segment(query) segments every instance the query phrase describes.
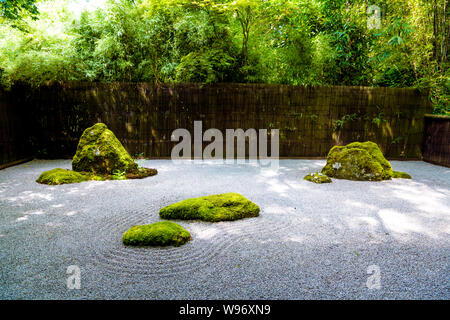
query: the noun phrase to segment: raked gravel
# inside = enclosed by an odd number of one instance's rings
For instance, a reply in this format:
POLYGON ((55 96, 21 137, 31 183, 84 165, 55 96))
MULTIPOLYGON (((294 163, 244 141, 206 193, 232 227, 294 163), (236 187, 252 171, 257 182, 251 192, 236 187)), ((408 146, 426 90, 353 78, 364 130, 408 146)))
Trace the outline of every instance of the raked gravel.
POLYGON ((422 162, 392 162, 394 169, 411 173, 413 180, 396 179, 380 182, 357 182, 333 179, 333 183, 318 185, 302 180, 307 173, 320 170, 325 160, 281 160, 278 173, 247 164, 231 165, 213 162, 173 164, 170 160, 140 160, 141 165, 158 169, 158 175, 141 180, 90 182, 57 186, 40 185, 34 181, 42 171, 58 167, 71 168, 71 160, 35 161, 0 170, 0 299, 450 299, 450 169, 422 162), (260 217, 231 222, 209 223, 194 221, 176 221, 191 232, 193 240, 178 248, 126 248, 121 242, 122 234, 133 225, 159 222, 158 210, 166 205, 189 197, 237 191, 261 207, 260 217), (77 265, 81 272, 81 290, 67 290, 67 267, 77 265), (368 268, 373 265, 379 267, 381 289, 367 288, 368 268))

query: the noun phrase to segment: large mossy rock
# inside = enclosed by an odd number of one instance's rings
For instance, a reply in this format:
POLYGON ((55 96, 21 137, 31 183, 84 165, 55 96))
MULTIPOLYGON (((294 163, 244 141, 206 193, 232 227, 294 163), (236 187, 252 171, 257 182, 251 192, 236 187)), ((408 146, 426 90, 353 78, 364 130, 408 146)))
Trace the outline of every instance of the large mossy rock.
POLYGON ((250 217, 255 217, 259 215, 260 208, 255 204, 241 195, 236 193, 227 193, 221 194, 188 199, 178 202, 162 208, 159 213, 160 217, 164 219, 202 220, 211 222, 235 220, 250 217))
POLYGON ((116 171, 121 172, 130 172, 134 171, 139 167, 137 165, 111 130, 110 131, 104 123, 98 123, 93 126, 88 128, 83 132, 78 145, 77 150, 72 162, 72 167, 74 171, 85 172, 92 172, 104 174, 112 174, 116 171))
POLYGON ((105 180, 105 177, 93 173, 79 172, 74 171, 60 168, 56 168, 51 170, 45 171, 40 175, 36 182, 43 184, 52 185, 56 185, 77 183, 94 180, 100 181, 105 180))
POLYGON ((327 162, 324 168, 322 169, 322 173, 330 177, 341 179, 372 181, 378 181, 390 179, 393 177, 393 171, 391 165, 384 157, 377 144, 369 141, 365 142, 354 142, 344 146, 334 146, 327 155, 327 162))
POLYGON ((170 221, 164 221, 146 225, 142 225, 134 226, 128 230, 123 235, 122 240, 125 245, 142 246, 179 246, 185 243, 191 239, 191 236, 189 232, 179 225, 170 221))

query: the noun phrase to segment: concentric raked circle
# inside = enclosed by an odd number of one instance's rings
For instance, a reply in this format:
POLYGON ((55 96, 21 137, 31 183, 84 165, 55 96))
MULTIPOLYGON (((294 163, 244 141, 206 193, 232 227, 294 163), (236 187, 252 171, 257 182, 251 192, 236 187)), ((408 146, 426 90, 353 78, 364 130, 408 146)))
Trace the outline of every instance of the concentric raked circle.
POLYGON ((133 210, 120 213, 112 212, 107 218, 103 218, 98 227, 93 229, 97 232, 89 242, 89 246, 93 253, 92 258, 96 264, 102 264, 104 270, 112 275, 128 276, 159 277, 169 276, 182 273, 188 273, 199 270, 204 266, 220 262, 220 257, 225 254, 233 245, 245 240, 268 240, 275 234, 284 233, 297 222, 296 215, 288 210, 282 213, 282 208, 276 209, 270 208, 266 211, 262 209, 259 217, 240 220, 214 223, 195 221, 175 221, 190 231, 193 240, 179 247, 134 247, 122 245, 122 234, 131 227, 135 225, 152 223, 160 220, 157 213, 150 213, 146 210, 133 210))

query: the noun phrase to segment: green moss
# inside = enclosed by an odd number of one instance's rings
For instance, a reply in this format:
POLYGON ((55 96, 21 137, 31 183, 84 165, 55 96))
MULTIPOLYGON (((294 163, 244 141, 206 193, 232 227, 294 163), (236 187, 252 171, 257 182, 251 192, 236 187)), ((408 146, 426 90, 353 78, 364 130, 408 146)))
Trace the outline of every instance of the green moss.
POLYGON ((407 179, 411 179, 411 175, 408 174, 404 172, 397 171, 393 171, 393 178, 400 178, 407 179))
POLYGON ((138 166, 131 157, 120 142, 115 136, 113 132, 109 130, 105 124, 101 123, 97 123, 83 132, 78 145, 77 150, 72 162, 72 167, 74 171, 83 172, 91 172, 103 174, 112 174, 116 171, 123 172, 131 172, 136 170, 138 166))
POLYGON ((305 176, 304 179, 305 180, 315 183, 331 183, 332 181, 333 180, 324 174, 319 172, 314 172, 316 173, 312 173, 305 176))
POLYGON ((138 164, 133 160, 117 138, 103 123, 98 123, 83 132, 78 145, 77 150, 72 162, 73 171, 62 169, 54 169, 49 171, 43 172, 37 180, 38 183, 53 185, 72 183, 78 183, 83 181, 96 180, 111 180, 134 179, 140 179, 157 174, 157 170, 149 168, 139 168, 138 164))
POLYGON ((36 181, 39 183, 51 185, 57 185, 64 184, 77 183, 90 180, 89 176, 85 174, 76 172, 69 170, 58 168, 47 171, 44 171, 39 177, 36 181))
POLYGON ((375 158, 381 165, 385 171, 392 171, 392 169, 391 165, 387 159, 384 156, 381 150, 377 144, 373 142, 369 141, 365 141, 367 142, 354 142, 349 144, 344 147, 349 148, 356 148, 363 149, 369 152, 371 156, 375 158))
POLYGON ((183 244, 191 239, 190 233, 178 224, 168 221, 164 221, 146 225, 142 225, 134 226, 124 233, 122 240, 125 245, 144 246, 171 246, 169 245, 178 246, 183 244))
POLYGON ((234 220, 250 217, 255 217, 259 215, 260 208, 255 204, 241 195, 236 193, 224 193, 226 194, 211 195, 197 198, 187 199, 162 208, 159 213, 160 217, 164 219, 203 220, 212 222, 234 220))
POLYGON ((391 165, 384 157, 377 144, 368 141, 366 142, 357 142, 351 143, 345 146, 334 146, 330 151, 327 157, 327 162, 325 166, 322 170, 322 173, 330 177, 341 179, 357 180, 376 181, 391 179, 393 175, 393 171, 391 165))

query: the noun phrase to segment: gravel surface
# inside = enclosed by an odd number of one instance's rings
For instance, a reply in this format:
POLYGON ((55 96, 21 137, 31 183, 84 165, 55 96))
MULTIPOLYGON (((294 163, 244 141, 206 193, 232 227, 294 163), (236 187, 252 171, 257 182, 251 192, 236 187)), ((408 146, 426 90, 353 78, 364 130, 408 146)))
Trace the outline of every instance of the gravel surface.
POLYGON ((450 169, 421 162, 392 162, 394 169, 411 173, 413 180, 398 179, 380 182, 356 182, 335 179, 331 184, 318 185, 302 180, 307 173, 320 170, 325 160, 281 160, 278 173, 247 164, 227 165, 218 162, 173 164, 170 160, 139 161, 141 165, 158 169, 159 175, 140 180, 92 182, 57 186, 40 185, 34 182, 42 171, 58 167, 71 168, 70 160, 43 161, 37 160, 0 171, 0 299, 450 299, 450 169), (230 222, 210 223, 194 221, 176 221, 192 233, 193 240, 178 248, 135 248, 122 246, 121 236, 130 226, 160 221, 158 211, 161 207, 186 198, 226 192, 238 192, 261 206, 260 217, 230 222), (75 264, 81 269, 81 290, 67 290, 67 268, 75 264), (366 272, 371 265, 377 265, 380 271, 381 289, 369 289, 365 283, 371 275, 366 272))

